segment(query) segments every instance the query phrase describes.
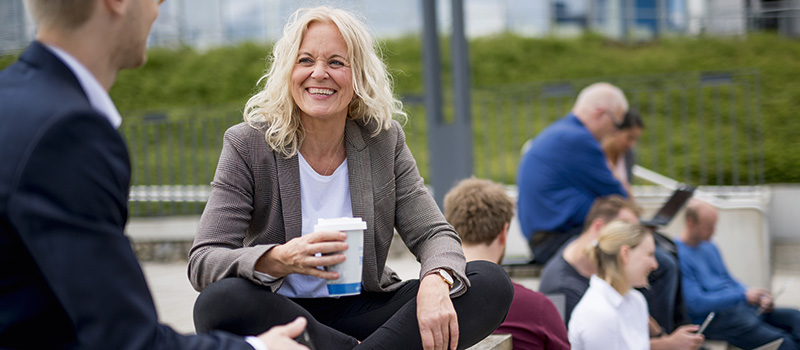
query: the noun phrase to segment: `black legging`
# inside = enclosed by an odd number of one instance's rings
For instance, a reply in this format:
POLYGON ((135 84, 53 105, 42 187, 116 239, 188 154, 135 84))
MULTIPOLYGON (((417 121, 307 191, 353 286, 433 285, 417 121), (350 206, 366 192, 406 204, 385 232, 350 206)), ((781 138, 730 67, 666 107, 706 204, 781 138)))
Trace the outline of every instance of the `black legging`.
MULTIPOLYGON (((227 278, 211 284, 199 295, 194 308, 194 320, 197 333, 203 333, 215 329, 242 335, 258 335, 273 326, 287 323, 302 315, 309 320, 307 328, 316 349, 422 349, 416 314, 416 297, 420 280, 411 280, 394 292, 363 292, 357 296, 313 299, 289 298, 270 292, 269 288, 260 286, 241 278, 227 278), (360 346, 356 340, 362 340, 360 346)), ((459 331, 459 350, 475 344, 493 332, 504 320, 513 298, 513 288, 509 277, 499 265, 484 261, 467 263, 466 272, 472 286, 462 295, 452 300, 458 317, 459 331)))

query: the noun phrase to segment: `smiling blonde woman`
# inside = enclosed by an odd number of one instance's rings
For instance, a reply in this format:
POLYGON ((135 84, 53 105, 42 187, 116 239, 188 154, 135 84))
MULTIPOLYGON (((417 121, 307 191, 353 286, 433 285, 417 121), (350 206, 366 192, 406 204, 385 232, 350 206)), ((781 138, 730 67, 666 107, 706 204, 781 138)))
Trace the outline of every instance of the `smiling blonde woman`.
POLYGON ((507 313, 514 292, 508 277, 498 265, 484 262, 466 263, 457 234, 440 212, 420 176, 397 119, 405 119, 400 103, 392 94, 390 78, 365 27, 346 11, 320 7, 296 12, 276 44, 263 89, 246 103, 245 122, 228 129, 209 200, 190 256, 189 269, 191 283, 201 293, 195 307, 195 324, 199 333, 221 328, 238 334, 251 334, 302 315, 308 319, 308 333, 319 349, 351 349, 360 343, 363 348, 452 349, 472 346, 496 329, 507 313), (318 219, 357 217, 368 223, 364 232, 361 294, 354 296, 331 298, 325 281, 338 278, 338 273, 318 268, 344 262, 345 233, 312 230, 318 219), (385 264, 395 230, 422 265, 419 280, 403 281, 385 264))
POLYGON ((602 229, 596 242, 586 248, 589 255, 597 264, 599 273, 591 276, 589 288, 573 310, 568 327, 569 339, 573 350, 596 349, 618 349, 641 350, 650 348, 648 324, 649 319, 647 302, 642 294, 633 288, 647 287, 649 273, 658 267, 655 257, 655 244, 652 234, 639 224, 620 221, 613 221, 602 229))

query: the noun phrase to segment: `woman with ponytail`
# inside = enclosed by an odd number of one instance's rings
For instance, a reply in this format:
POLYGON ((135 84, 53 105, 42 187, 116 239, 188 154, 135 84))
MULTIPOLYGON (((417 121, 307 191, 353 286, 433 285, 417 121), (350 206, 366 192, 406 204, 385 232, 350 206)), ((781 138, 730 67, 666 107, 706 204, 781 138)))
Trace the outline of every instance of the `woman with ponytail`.
POLYGON ((634 350, 649 349, 648 312, 647 302, 641 293, 633 288, 646 287, 649 273, 658 267, 655 257, 655 244, 652 235, 641 225, 620 221, 615 221, 603 228, 597 240, 586 248, 588 255, 598 264, 598 274, 591 277, 590 286, 573 311, 568 327, 570 342, 573 350, 610 349, 623 349, 634 350))

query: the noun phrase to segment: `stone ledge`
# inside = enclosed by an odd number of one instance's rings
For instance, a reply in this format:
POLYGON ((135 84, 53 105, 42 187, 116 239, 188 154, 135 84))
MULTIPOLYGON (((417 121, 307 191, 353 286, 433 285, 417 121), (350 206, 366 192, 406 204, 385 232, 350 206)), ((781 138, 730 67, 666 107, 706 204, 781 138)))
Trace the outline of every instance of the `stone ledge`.
POLYGON ((486 338, 481 341, 468 349, 469 350, 512 350, 512 338, 510 334, 491 334, 486 338))

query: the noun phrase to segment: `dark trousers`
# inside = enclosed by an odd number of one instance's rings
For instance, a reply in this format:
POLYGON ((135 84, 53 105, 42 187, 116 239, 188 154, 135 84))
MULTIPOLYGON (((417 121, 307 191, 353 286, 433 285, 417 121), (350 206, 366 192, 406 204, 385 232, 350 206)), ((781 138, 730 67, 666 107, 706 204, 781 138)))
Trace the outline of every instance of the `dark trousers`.
POLYGON ((704 333, 708 339, 724 340, 735 346, 745 349, 752 349, 780 338, 785 339, 778 350, 791 350, 800 349, 800 311, 793 309, 776 309, 769 313, 758 315, 755 307, 740 302, 736 307, 718 313, 709 325, 704 333))
POLYGON ((559 231, 540 231, 533 234, 528 241, 533 257, 530 263, 544 265, 554 256, 560 251, 563 246, 573 238, 581 234, 581 227, 576 227, 568 231, 563 232, 559 231))
MULTIPOLYGON (((285 297, 241 278, 227 278, 211 284, 199 295, 194 308, 194 320, 197 333, 203 333, 215 329, 242 335, 258 335, 273 326, 287 323, 302 315, 309 320, 307 328, 316 349, 421 349, 422 345, 416 314, 416 297, 420 280, 411 280, 394 292, 364 292, 357 296, 309 299, 285 297)), ((466 272, 472 286, 462 295, 452 300, 458 317, 459 331, 459 350, 475 344, 493 332, 504 320, 513 298, 513 288, 509 277, 499 265, 484 261, 475 261, 467 264, 466 272)))

